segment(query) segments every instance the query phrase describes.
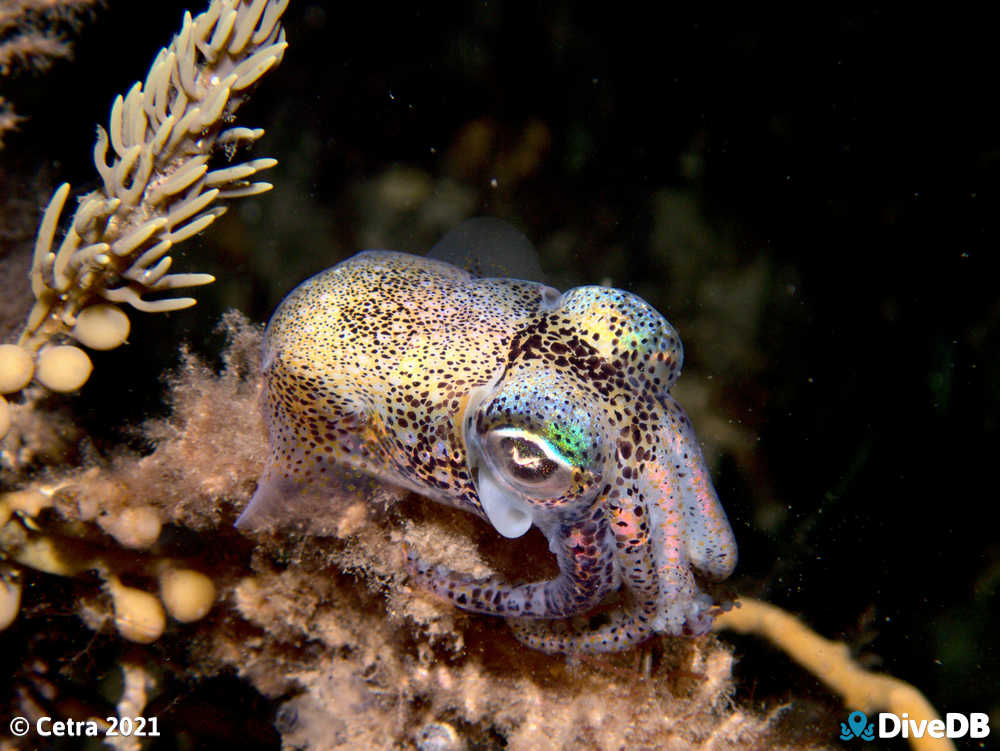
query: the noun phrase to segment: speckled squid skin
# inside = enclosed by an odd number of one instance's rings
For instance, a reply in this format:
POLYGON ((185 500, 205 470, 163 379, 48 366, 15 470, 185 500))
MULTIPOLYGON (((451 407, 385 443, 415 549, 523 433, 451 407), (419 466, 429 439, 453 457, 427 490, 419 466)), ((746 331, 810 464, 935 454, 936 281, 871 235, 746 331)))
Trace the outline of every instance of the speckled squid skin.
POLYGON ((507 616, 519 639, 548 653, 620 651, 656 633, 698 635, 711 628, 713 600, 699 590, 692 570, 714 579, 726 578, 736 565, 736 545, 687 417, 667 391, 679 375, 683 351, 677 333, 654 308, 625 290, 585 286, 562 293, 538 283, 506 279, 480 279, 441 261, 390 251, 365 251, 304 282, 285 299, 268 325, 263 359, 264 405, 272 453, 243 525, 277 503, 293 509, 298 491, 341 483, 346 468, 476 514, 513 538, 533 524, 544 533, 561 571, 555 580, 515 584, 496 579, 480 580, 424 562, 408 552, 408 566, 419 585, 470 611, 507 616), (621 587, 626 597, 598 624, 581 628, 564 619, 588 613, 621 587))

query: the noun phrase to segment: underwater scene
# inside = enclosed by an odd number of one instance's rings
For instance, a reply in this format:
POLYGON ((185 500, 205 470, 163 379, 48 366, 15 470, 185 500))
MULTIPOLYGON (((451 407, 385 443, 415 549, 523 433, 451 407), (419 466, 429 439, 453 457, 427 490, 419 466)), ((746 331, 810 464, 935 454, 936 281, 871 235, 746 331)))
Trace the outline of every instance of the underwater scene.
POLYGON ((594 7, 568 2, 339 3, 301 0, 0 1, 0 749, 357 749, 434 751, 1000 748, 1000 540, 990 468, 999 438, 1000 298, 996 291, 1000 154, 991 17, 811 8, 792 15, 756 8, 722 14, 701 7, 594 7))

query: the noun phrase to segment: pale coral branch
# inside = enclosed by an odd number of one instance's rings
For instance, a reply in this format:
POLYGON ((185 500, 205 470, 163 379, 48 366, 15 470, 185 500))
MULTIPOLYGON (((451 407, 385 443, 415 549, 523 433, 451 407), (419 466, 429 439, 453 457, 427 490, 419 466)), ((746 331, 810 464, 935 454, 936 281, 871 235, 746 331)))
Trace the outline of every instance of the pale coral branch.
MULTIPOLYGON (((82 387, 92 369, 84 350, 59 344, 69 337, 92 349, 107 350, 126 342, 130 329, 129 319, 117 305, 125 303, 142 312, 171 312, 194 305, 194 298, 170 296, 150 300, 146 296, 214 282, 212 275, 201 273, 169 273, 172 248, 207 228, 227 210, 221 200, 257 195, 270 189, 271 184, 253 179, 277 164, 275 159, 259 158, 213 170, 210 162, 216 154, 231 157, 239 145, 251 145, 264 131, 235 125, 235 113, 260 78, 280 63, 287 46, 281 21, 289 0, 214 0, 197 17, 185 12, 181 30, 154 59, 146 77, 114 100, 107 129, 100 126, 92 155, 103 186, 80 198, 69 222, 60 221, 66 206, 71 205, 69 184, 57 187, 39 225, 30 277, 35 302, 16 346, 0 351, 0 374, 5 374, 3 393, 16 393, 34 379, 51 390, 68 393, 82 387)), ((0 397, 0 418, 9 413, 8 404, 0 397)), ((0 438, 6 429, 0 419, 0 438)))
MULTIPOLYGON (((53 230, 66 202, 66 187, 59 188, 48 207, 39 232, 31 280, 38 301, 21 337, 21 344, 34 351, 56 334, 71 332, 82 309, 102 298, 151 312, 180 309, 194 303, 189 297, 149 302, 141 298, 144 293, 212 282, 208 274, 164 276, 170 265, 169 249, 210 225, 225 209, 211 204, 223 192, 251 187, 250 177, 276 164, 272 159, 256 159, 228 169, 208 171, 208 159, 221 139, 231 142, 230 123, 253 84, 282 58, 286 46, 280 20, 288 0, 213 0, 207 10, 193 18, 187 13, 181 30, 171 43, 157 55, 144 82, 139 82, 113 103, 108 130, 99 128, 93 156, 104 187, 82 198, 62 242, 55 246, 53 230)), ((257 132, 241 129, 253 135, 236 141, 254 141, 257 132)))
MULTIPOLYGON (((749 598, 740 600, 740 606, 718 616, 715 622, 715 629, 755 634, 768 640, 809 671, 842 697, 846 708, 866 712, 887 711, 899 716, 906 712, 911 720, 922 721, 940 720, 940 716, 922 693, 910 684, 890 676, 866 670, 853 660, 845 644, 828 640, 813 631, 793 615, 771 604, 749 598)), ((956 751, 951 740, 925 737, 909 738, 911 746, 916 751, 956 751)))

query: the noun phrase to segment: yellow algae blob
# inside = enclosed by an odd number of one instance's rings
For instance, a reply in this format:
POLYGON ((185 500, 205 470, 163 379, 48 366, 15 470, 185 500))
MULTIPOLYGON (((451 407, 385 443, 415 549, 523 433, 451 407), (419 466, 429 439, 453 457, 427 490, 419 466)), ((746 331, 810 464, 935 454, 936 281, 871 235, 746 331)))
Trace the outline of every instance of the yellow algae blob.
POLYGON ((93 367, 89 357, 81 348, 68 345, 45 347, 39 354, 35 376, 41 384, 53 391, 64 393, 75 391, 81 387, 89 377, 93 367))
POLYGON ((0 539, 6 555, 13 561, 42 572, 63 576, 72 576, 89 567, 93 562, 85 556, 75 556, 65 550, 65 546, 60 546, 58 541, 48 537, 40 536, 29 537, 19 534, 15 525, 6 525, 0 533, 0 539))
POLYGON ((100 350, 108 350, 116 348, 125 342, 130 330, 130 322, 127 316, 121 309, 114 305, 106 303, 97 303, 82 310, 77 317, 77 321, 70 333, 75 339, 91 349, 100 350))
POLYGON ((109 582, 109 591, 113 600, 115 626, 121 635, 130 641, 141 643, 150 643, 158 639, 163 633, 166 623, 166 618, 162 605, 157 597, 147 592, 125 586, 115 577, 110 577, 109 582))
POLYGON ((0 493, 0 525, 6 524, 12 514, 18 512, 25 514, 30 517, 34 518, 44 509, 52 505, 51 495, 32 489, 25 489, 0 493))
POLYGON ((14 344, 2 344, 0 348, 0 394, 5 394, 17 392, 29 383, 33 375, 34 365, 32 354, 26 349, 14 344))
POLYGON ((188 569, 168 569, 160 575, 160 594, 167 611, 175 620, 187 623, 199 620, 209 612, 215 600, 216 588, 210 578, 200 572, 188 569))
POLYGON ((0 631, 4 630, 12 624, 19 611, 21 595, 21 582, 8 567, 0 566, 0 631))
POLYGON ((162 525, 160 518, 155 510, 147 506, 138 507, 125 509, 110 519, 101 520, 102 527, 118 541, 122 546, 133 549, 144 549, 150 547, 159 537, 162 525))

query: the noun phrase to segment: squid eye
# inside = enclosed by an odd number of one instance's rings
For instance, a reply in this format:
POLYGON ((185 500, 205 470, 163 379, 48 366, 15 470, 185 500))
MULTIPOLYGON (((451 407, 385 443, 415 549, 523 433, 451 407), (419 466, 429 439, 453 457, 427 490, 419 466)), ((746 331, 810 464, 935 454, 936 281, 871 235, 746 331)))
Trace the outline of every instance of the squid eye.
POLYGON ((536 434, 515 428, 500 428, 489 431, 486 436, 484 448, 487 459, 493 469, 516 489, 531 497, 542 498, 553 498, 563 495, 572 487, 575 467, 547 441, 536 434))

